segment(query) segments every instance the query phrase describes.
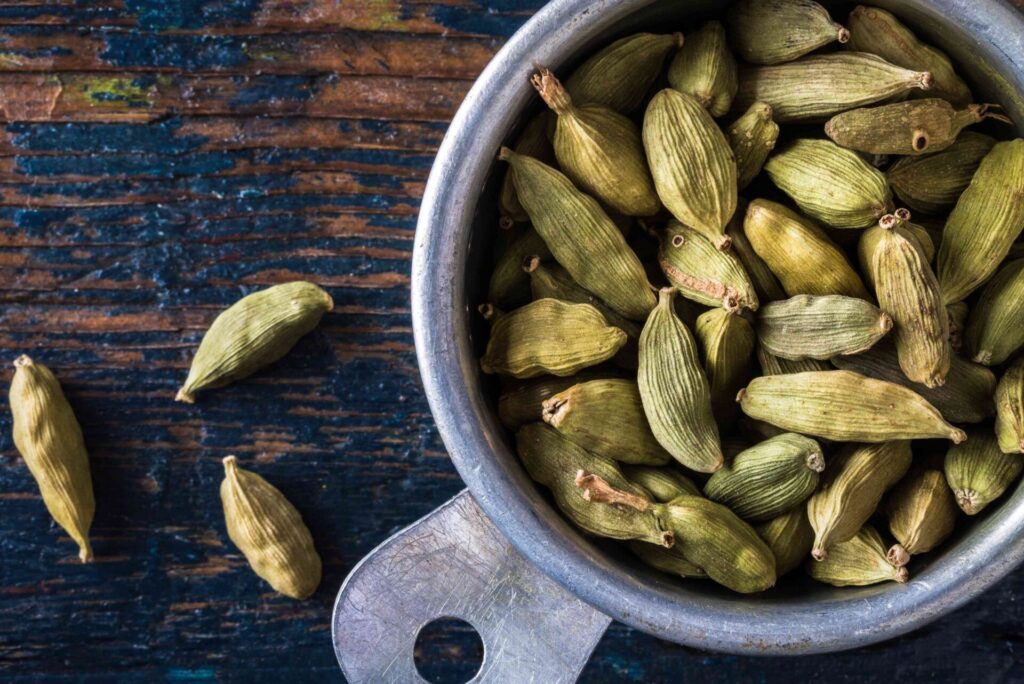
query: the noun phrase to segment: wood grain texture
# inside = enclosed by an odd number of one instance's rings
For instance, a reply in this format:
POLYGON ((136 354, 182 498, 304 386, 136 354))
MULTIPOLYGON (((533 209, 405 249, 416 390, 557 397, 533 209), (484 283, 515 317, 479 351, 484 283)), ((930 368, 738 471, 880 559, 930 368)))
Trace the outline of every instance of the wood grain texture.
MULTIPOLYGON (((409 318, 409 262, 417 208, 434 152, 471 82, 502 43, 543 0, 94 0, 16 0, 0 7, 0 360, 29 352, 56 371, 82 423, 91 458, 98 510, 92 533, 97 563, 78 565, 72 542, 47 516, 33 481, 11 444, 9 411, 0 413, 0 678, 17 682, 339 681, 328 632, 332 600, 346 573, 379 542, 463 488, 440 443, 419 384, 409 318), (221 309, 252 290, 297 277, 328 288, 338 307, 286 359, 245 382, 208 394, 192 407, 171 402, 203 331, 221 309), (218 495, 222 457, 231 453, 277 486, 301 509, 324 560, 324 581, 312 600, 300 603, 273 595, 226 538, 218 495)), ((1024 674, 1024 574, 1018 572, 977 601, 923 631, 870 649, 796 660, 723 657, 677 647, 616 624, 608 631, 582 681, 788 682, 793 681, 1020 681, 1024 674)), ((459 660, 466 641, 443 651, 450 664, 459 660)))

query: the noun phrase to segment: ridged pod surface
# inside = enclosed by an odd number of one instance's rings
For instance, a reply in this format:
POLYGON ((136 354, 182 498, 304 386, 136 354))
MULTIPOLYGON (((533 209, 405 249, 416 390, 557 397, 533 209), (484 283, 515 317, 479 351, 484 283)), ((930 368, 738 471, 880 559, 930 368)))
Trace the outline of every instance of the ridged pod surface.
POLYGON ((751 377, 753 356, 756 338, 753 328, 748 321, 736 312, 730 312, 716 307, 700 315, 696 321, 695 332, 710 387, 713 412, 720 424, 731 421, 737 412, 735 396, 751 377))
POLYGON ((850 33, 841 25, 833 21, 827 10, 812 0, 741 0, 732 5, 727 15, 731 44, 743 60, 752 64, 769 65, 792 61, 832 42, 846 43, 850 33))
POLYGON ((522 268, 524 260, 533 255, 542 260, 551 259, 551 253, 543 239, 532 227, 527 226, 516 235, 508 245, 498 256, 491 274, 488 286, 488 302, 495 306, 510 310, 528 303, 531 299, 531 284, 529 275, 522 268))
POLYGON ((654 501, 666 503, 681 495, 687 494, 696 496, 700 496, 701 492, 691 479, 671 467, 661 467, 623 464, 621 468, 626 478, 635 484, 640 485, 650 494, 654 501))
POLYGON ((824 361, 834 356, 858 354, 869 349, 892 329, 893 321, 887 313, 863 299, 838 295, 815 296, 811 295, 798 295, 789 299, 767 304, 760 309, 757 319, 757 337, 763 349, 773 356, 793 360, 809 358, 824 361))
POLYGON ((642 264, 626 242, 620 230, 593 198, 577 189, 563 173, 532 158, 516 154, 507 148, 502 148, 499 158, 509 163, 515 170, 514 178, 519 199, 530 216, 535 229, 541 236, 556 259, 578 283, 625 317, 635 320, 643 320, 655 303, 642 264))
POLYGON ((970 184, 960 197, 945 226, 938 256, 938 276, 945 304, 962 301, 993 275, 1024 228, 1024 139, 997 143, 982 161, 970 184))
POLYGON ((959 443, 966 439, 964 432, 946 422, 938 410, 916 393, 897 384, 873 379, 848 371, 836 370, 760 377, 753 380, 739 395, 742 410, 750 417, 768 422, 789 431, 840 441, 875 443, 895 440, 944 438, 959 443))
POLYGON ((754 102, 746 112, 729 126, 725 132, 736 159, 738 188, 742 190, 751 183, 760 172, 767 158, 774 148, 779 136, 780 128, 772 119, 772 107, 765 102, 754 102))
POLYGON ((1024 453, 1024 360, 1020 360, 1010 367, 998 383, 995 397, 997 416, 995 428, 1000 450, 1004 453, 1016 454, 1024 453))
POLYGON ((865 228, 877 222, 892 206, 892 195, 884 175, 869 165, 855 153, 826 140, 797 139, 770 157, 765 166, 765 170, 775 185, 792 198, 804 213, 835 228, 865 228))
POLYGON ((776 574, 780 577, 799 567, 806 559, 811 550, 814 540, 814 532, 809 523, 805 506, 799 506, 754 528, 772 551, 776 562, 776 574))
MULTIPOLYGON (((555 157, 554 150, 546 132, 550 114, 545 111, 534 116, 526 125, 512 147, 517 153, 532 157, 550 165, 555 163, 555 157)), ((512 176, 514 170, 510 167, 505 171, 499 196, 499 207, 503 215, 507 216, 516 222, 525 222, 529 220, 529 216, 518 200, 512 176)))
POLYGON ((815 533, 812 556, 819 561, 827 557, 835 545, 852 539, 875 512, 885 492, 903 478, 911 466, 912 456, 909 441, 895 441, 869 445, 845 445, 836 455, 831 455, 822 477, 819 489, 808 500, 807 509, 809 521, 815 533))
POLYGON ((917 89, 927 90, 932 82, 930 73, 904 69, 871 54, 849 52, 844 53, 813 55, 780 65, 740 68, 738 91, 733 103, 734 111, 743 111, 756 101, 763 101, 772 106, 774 120, 779 123, 811 123, 822 122, 843 111, 880 102, 917 89))
POLYGON ((709 21, 688 36, 669 66, 668 81, 673 89, 693 96, 714 118, 728 114, 738 87, 737 64, 729 48, 724 27, 719 21, 709 21))
POLYGON ((640 338, 638 384, 645 412, 652 430, 659 443, 683 465, 699 472, 713 473, 722 466, 723 460, 717 427, 712 411, 709 384, 700 363, 695 342, 689 330, 676 316, 673 307, 674 289, 666 288, 661 291, 658 304, 648 319, 640 338))
POLYGON ((850 38, 846 45, 849 50, 875 54, 900 67, 932 73, 933 84, 929 90, 930 95, 943 98, 957 105, 966 105, 972 101, 971 92, 962 79, 957 75, 949 58, 941 51, 922 42, 890 12, 879 8, 861 5, 855 8, 849 16, 847 25, 850 32, 850 38))
POLYGON ((682 33, 668 34, 636 33, 615 41, 588 59, 574 71, 565 84, 570 96, 579 104, 600 104, 627 115, 640 107, 645 96, 661 73, 667 56, 683 44, 682 33))
POLYGON ((501 422, 505 427, 514 430, 525 424, 543 420, 543 401, 581 382, 616 377, 616 371, 603 368, 585 369, 570 377, 542 376, 524 381, 510 381, 502 385, 498 403, 498 415, 501 422))
POLYGON ((760 304, 783 299, 787 296, 781 284, 766 262, 760 257, 747 237, 743 227, 748 207, 747 203, 741 199, 737 210, 727 228, 726 235, 731 242, 731 249, 744 268, 754 288, 760 304))
POLYGON ((970 183, 982 160, 997 142, 994 138, 974 131, 964 131, 951 146, 940 152, 921 156, 899 158, 886 172, 889 182, 898 198, 912 210, 926 214, 941 214, 954 206, 960 196, 970 183))
POLYGON ((707 573, 686 558, 678 548, 668 548, 640 541, 631 541, 626 544, 630 551, 636 555, 642 562, 651 567, 665 573, 685 578, 707 578, 707 573))
POLYGON ((79 546, 79 557, 82 562, 91 562, 94 556, 88 535, 96 509, 88 458, 80 426, 55 376, 45 365, 35 363, 28 355, 22 355, 14 362, 15 372, 11 382, 9 397, 12 420, 12 435, 14 444, 36 482, 43 502, 53 518, 79 546))
POLYGON ((534 300, 548 298, 557 299, 567 303, 579 303, 590 304, 600 311, 610 325, 620 328, 633 340, 639 337, 641 327, 637 322, 627 319, 577 283, 567 271, 556 263, 544 263, 537 255, 525 259, 522 267, 529 277, 532 296, 534 300))
POLYGON ((965 341, 968 354, 974 361, 989 366, 1002 364, 1024 345, 1024 259, 1018 259, 1003 266, 984 288, 980 298, 970 312, 965 332, 965 341))
POLYGON ((905 567, 893 565, 887 558, 887 550, 880 534, 873 527, 865 526, 847 541, 835 545, 827 558, 819 562, 812 562, 807 566, 809 574, 815 580, 836 586, 866 586, 886 581, 907 582, 910 575, 905 567))
POLYGON ((776 356, 766 351, 762 345, 758 344, 756 351, 757 358, 763 375, 767 376, 814 371, 833 370, 832 365, 826 361, 805 358, 797 360, 791 360, 776 356))
POLYGON ((1024 467, 1024 456, 1018 453, 1004 453, 995 437, 986 430, 971 431, 968 442, 950 447, 946 455, 944 466, 945 478, 961 510, 968 515, 975 515, 1000 496, 1019 478, 1024 467))
POLYGON ((750 202, 744 222, 744 231, 753 248, 779 280, 788 295, 842 295, 870 300, 870 296, 859 276, 840 249, 817 225, 781 204, 767 200, 760 199, 750 202))
POLYGON ((708 306, 721 307, 731 311, 741 308, 756 310, 759 305, 757 294, 744 267, 731 250, 725 251, 718 250, 711 239, 705 233, 671 220, 660 239, 658 258, 662 271, 670 283, 686 298, 708 306))
POLYGON ((671 89, 665 89, 654 95, 644 115, 642 137, 650 168, 659 198, 672 215, 684 224, 699 229, 715 240, 720 250, 729 246, 724 231, 737 206, 737 168, 732 150, 724 134, 708 113, 694 97, 671 89))
POLYGON ((900 566, 906 565, 911 556, 927 552, 936 547, 950 535, 955 527, 959 512, 956 501, 942 471, 931 469, 916 469, 890 491, 886 505, 890 531, 898 543, 888 550, 887 555, 891 563, 900 566))
POLYGON ((480 362, 484 372, 501 374, 523 379, 545 374, 560 376, 572 375, 581 370, 610 359, 628 341, 625 332, 608 324, 598 310, 588 304, 570 304, 552 299, 540 299, 501 317, 493 324, 485 353, 480 362))
MULTIPOLYGON (((886 235, 886 231, 878 226, 874 226, 862 232, 857 242, 857 252, 861 273, 867 286, 873 291, 876 287, 871 262, 876 249, 882 237, 886 235)), ((930 264, 934 261, 935 247, 930 233, 922 227, 907 220, 900 219, 900 234, 910 240, 920 253, 924 262, 930 264)), ((909 219, 909 211, 900 208, 896 213, 897 217, 904 217, 909 219)))

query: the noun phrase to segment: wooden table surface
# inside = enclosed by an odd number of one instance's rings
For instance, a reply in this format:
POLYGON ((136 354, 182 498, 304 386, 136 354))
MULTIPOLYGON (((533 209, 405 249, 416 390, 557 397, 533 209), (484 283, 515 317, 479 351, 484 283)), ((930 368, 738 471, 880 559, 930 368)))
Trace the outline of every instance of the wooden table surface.
MULTIPOLYGON (((437 436, 419 384, 409 317, 409 261, 418 202, 436 148, 468 87, 494 53, 543 0, 7 0, 0 11, 0 359, 28 352, 57 372, 83 426, 91 460, 98 509, 92 533, 97 562, 81 566, 70 539, 50 521, 27 469, 12 447, 9 412, 0 412, 0 679, 7 681, 338 681, 328 626, 333 598, 346 573, 377 543, 463 489, 437 436), (246 382, 207 395, 193 407, 172 402, 200 336, 219 310, 254 289, 301 277, 328 288, 338 306, 285 360, 246 382), (222 457, 234 453, 298 503, 325 562, 323 583, 311 601, 297 602, 273 595, 226 538, 218 495, 222 457)), ((1022 681, 1024 671, 1024 572, 1019 572, 955 614, 898 641, 844 654, 794 659, 710 655, 672 645, 615 624, 585 670, 583 681, 787 682, 792 681, 1022 681)), ((459 640, 441 652, 441 672, 462 660, 467 645, 459 640)))

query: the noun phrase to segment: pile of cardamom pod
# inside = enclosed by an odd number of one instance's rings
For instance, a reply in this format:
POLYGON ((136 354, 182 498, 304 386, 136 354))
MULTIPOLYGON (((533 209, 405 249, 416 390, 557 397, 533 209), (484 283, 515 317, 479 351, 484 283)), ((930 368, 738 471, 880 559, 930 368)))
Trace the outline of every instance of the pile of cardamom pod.
POLYGON ((1016 242, 1024 227, 1024 139, 1002 141, 966 127, 974 125, 1005 139, 1011 122, 992 105, 978 104, 944 53, 924 43, 890 12, 862 5, 852 11, 844 28, 811 0, 739 0, 724 15, 685 35, 632 34, 601 49, 562 81, 540 66, 532 81, 546 106, 498 156, 508 164, 501 191, 498 249, 482 313, 491 325, 481 369, 502 379, 498 411, 531 478, 548 489, 561 512, 586 533, 623 542, 640 560, 659 570, 687 578, 707 577, 737 592, 761 592, 801 565, 816 580, 838 586, 908 581, 911 558, 930 551, 1014 484, 1024 465, 1024 245, 1016 242))

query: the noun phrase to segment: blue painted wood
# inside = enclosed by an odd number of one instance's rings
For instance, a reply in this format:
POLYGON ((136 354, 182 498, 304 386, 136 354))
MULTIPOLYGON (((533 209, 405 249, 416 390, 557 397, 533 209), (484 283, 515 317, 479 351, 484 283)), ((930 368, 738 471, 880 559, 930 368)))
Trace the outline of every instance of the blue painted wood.
MULTIPOLYGON (((0 677, 15 682, 339 681, 329 637, 330 608, 337 588, 352 566, 385 537, 428 512, 462 488, 437 436, 418 382, 408 311, 409 261, 418 197, 449 117, 487 58, 543 0, 334 2, 330 0, 99 0, 95 2, 24 0, 0 3, 0 359, 28 351, 57 372, 84 428, 98 500, 93 535, 97 563, 78 565, 73 544, 50 520, 10 440, 10 413, 0 412, 0 677), (207 394, 193 407, 171 401, 202 332, 219 310, 253 289, 301 276, 328 288, 338 308, 284 360, 247 381, 207 394), (325 564, 323 585, 309 602, 278 598, 250 570, 226 537, 218 495, 222 457, 231 452, 278 486, 305 515, 325 564), (10 105, 44 87, 48 77, 64 84, 51 111, 43 103, 21 113, 10 105), (336 72, 350 79, 336 96, 336 72), (68 84, 89 84, 75 96, 68 84)), ((826 678, 830 681, 1024 681, 1024 574, 1018 573, 968 607, 911 636, 859 652, 790 660, 708 655, 665 643, 622 626, 613 626, 585 671, 583 681, 784 682, 826 678)), ((452 669, 474 642, 458 635, 440 651, 452 669)))

